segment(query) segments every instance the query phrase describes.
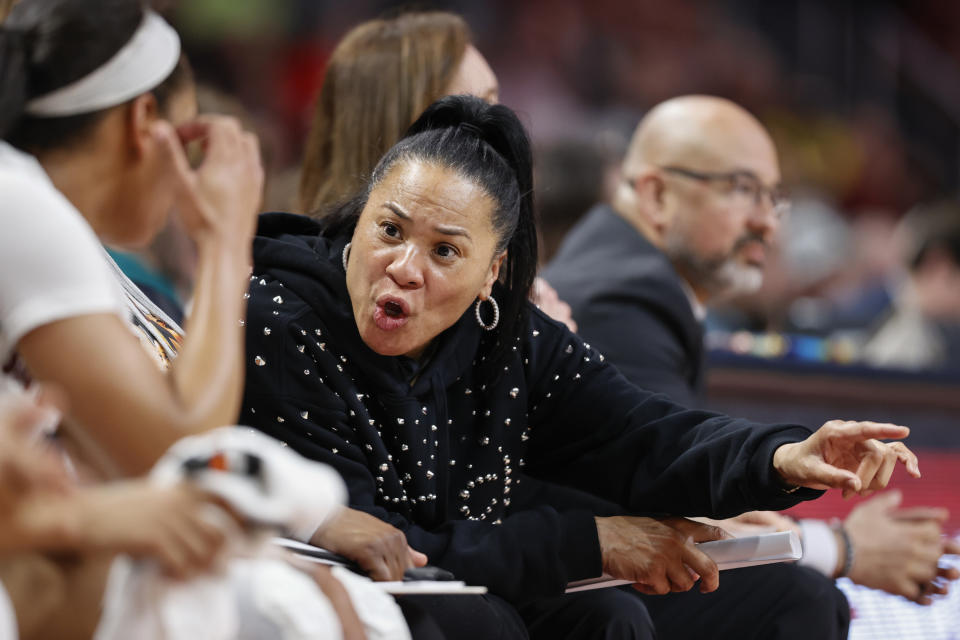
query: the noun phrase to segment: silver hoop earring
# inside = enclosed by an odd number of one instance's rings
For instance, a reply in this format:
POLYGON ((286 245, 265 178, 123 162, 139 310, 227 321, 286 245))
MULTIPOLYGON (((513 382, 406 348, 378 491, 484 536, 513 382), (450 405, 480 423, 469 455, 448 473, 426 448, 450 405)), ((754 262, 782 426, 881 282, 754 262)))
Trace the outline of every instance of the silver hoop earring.
POLYGON ((347 266, 349 254, 352 242, 348 242, 345 246, 342 253, 342 265, 345 272, 347 271, 347 266))
POLYGON ((478 324, 483 330, 490 331, 495 329, 498 324, 500 315, 498 303, 491 295, 487 300, 492 305, 493 311, 493 321, 489 324, 484 324, 481 315, 481 306, 484 301, 478 298, 475 308, 475 316, 478 324))

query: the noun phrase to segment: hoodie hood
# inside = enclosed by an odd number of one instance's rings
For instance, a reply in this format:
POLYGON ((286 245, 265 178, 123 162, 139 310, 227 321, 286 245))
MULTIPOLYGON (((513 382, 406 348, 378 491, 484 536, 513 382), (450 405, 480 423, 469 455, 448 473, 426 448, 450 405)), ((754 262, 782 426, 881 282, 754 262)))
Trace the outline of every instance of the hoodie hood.
POLYGON ((370 349, 363 341, 358 332, 346 284, 342 258, 344 249, 351 236, 346 234, 331 238, 321 236, 322 226, 320 222, 309 217, 286 213, 267 213, 260 216, 253 246, 254 277, 269 275, 282 282, 284 287, 310 307, 326 324, 332 340, 337 341, 339 350, 348 353, 375 385, 390 395, 419 396, 433 388, 435 392, 450 385, 470 367, 481 341, 480 331, 469 308, 449 329, 439 335, 429 349, 431 356, 422 368, 405 356, 383 356, 370 349), (411 384, 412 372, 416 372, 415 381, 411 384))

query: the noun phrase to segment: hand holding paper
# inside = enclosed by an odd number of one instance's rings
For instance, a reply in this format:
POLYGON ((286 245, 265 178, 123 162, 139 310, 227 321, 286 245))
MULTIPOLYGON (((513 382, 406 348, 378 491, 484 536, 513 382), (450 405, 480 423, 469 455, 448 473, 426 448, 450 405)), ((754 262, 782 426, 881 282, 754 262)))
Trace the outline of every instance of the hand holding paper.
MULTIPOLYGON (((751 536, 723 539, 695 544, 698 551, 708 556, 719 571, 743 567, 799 560, 803 554, 799 537, 792 530, 751 536)), ((577 581, 567 585, 566 593, 630 584, 631 580, 617 578, 605 572, 601 577, 577 581)), ((639 589, 646 593, 653 593, 645 589, 639 589)))
POLYGON ((920 478, 917 457, 901 442, 884 443, 877 439, 901 439, 910 434, 907 427, 883 423, 842 421, 829 421, 803 442, 786 444, 777 449, 773 458, 773 466, 787 483, 817 489, 841 488, 845 497, 854 494, 867 495, 886 486, 898 461, 904 464, 909 475, 920 478))
POLYGON ((702 579, 700 589, 704 593, 714 591, 719 585, 718 569, 713 561, 693 543, 731 538, 723 529, 682 518, 657 518, 619 516, 606 518, 596 518, 604 574, 633 583, 639 591, 649 594, 664 594, 673 591, 688 591, 698 579, 702 579))

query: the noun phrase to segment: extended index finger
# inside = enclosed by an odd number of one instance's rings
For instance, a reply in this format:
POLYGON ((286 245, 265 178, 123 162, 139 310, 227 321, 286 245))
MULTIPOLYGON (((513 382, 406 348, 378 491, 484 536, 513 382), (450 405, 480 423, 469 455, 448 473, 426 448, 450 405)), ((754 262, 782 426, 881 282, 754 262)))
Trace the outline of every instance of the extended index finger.
POLYGON ((910 429, 904 426, 887 423, 879 423, 867 421, 859 422, 847 423, 839 427, 838 434, 842 437, 859 440, 876 439, 900 439, 905 438, 910 434, 910 429))

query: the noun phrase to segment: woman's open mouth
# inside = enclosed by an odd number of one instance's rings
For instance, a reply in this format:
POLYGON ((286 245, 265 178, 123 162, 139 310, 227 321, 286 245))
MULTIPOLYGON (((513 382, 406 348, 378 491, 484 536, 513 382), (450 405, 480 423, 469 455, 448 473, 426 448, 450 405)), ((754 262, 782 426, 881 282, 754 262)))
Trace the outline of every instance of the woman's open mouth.
POLYGON ((389 301, 383 305, 384 311, 389 317, 400 317, 404 315, 402 306, 398 303, 393 301, 389 301))
POLYGON ((381 330, 390 331, 400 328, 406 323, 409 317, 409 312, 406 304, 402 299, 387 296, 383 296, 377 300, 374 315, 374 322, 381 330))

